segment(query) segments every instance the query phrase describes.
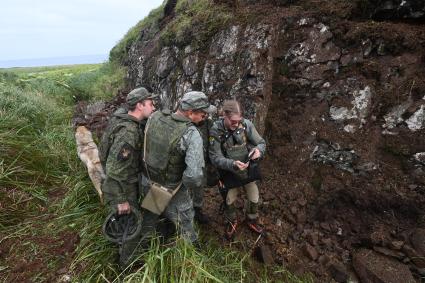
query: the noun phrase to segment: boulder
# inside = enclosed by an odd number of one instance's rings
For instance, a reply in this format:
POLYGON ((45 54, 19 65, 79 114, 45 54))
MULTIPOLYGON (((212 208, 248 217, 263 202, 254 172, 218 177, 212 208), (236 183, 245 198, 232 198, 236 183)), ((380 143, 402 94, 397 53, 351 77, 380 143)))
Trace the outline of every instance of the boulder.
POLYGON ((391 241, 389 244, 389 248, 393 249, 394 250, 399 250, 403 247, 404 243, 404 241, 391 241))
POLYGON ((375 9, 372 14, 372 18, 379 20, 396 20, 403 19, 416 20, 420 20, 425 18, 425 2, 421 0, 388 0, 384 1, 369 1, 376 5, 375 9))
POLYGON ((365 283, 383 283, 416 282, 407 265, 401 263, 395 260, 379 254, 371 250, 365 249, 361 249, 353 254, 353 266, 361 281, 365 283))
POLYGON ((337 168, 353 173, 354 172, 353 163, 355 163, 358 157, 353 150, 340 148, 339 145, 335 144, 329 142, 321 141, 314 149, 310 156, 311 160, 319 163, 332 165, 337 168))

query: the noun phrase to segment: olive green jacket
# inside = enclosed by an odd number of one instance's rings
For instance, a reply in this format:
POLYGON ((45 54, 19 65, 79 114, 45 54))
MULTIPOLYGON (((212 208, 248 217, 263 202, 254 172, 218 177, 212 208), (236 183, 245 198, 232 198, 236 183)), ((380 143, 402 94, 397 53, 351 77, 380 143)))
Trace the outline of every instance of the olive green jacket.
POLYGON ((107 203, 121 203, 128 201, 132 203, 137 202, 138 190, 138 177, 140 172, 143 137, 143 133, 140 128, 141 122, 127 114, 119 113, 115 113, 104 135, 109 135, 102 138, 102 144, 109 137, 110 145, 105 164, 106 179, 102 185, 102 190, 105 195, 105 199, 107 203))
POLYGON ((266 144, 264 139, 259 134, 252 122, 246 119, 241 120, 241 125, 243 130, 239 128, 234 131, 231 131, 225 128, 224 123, 224 118, 221 118, 215 121, 210 131, 209 144, 209 156, 212 163, 215 166, 219 169, 229 171, 236 173, 237 169, 233 167, 234 160, 228 157, 225 151, 224 142, 229 148, 237 144, 238 140, 244 140, 246 137, 246 145, 249 152, 254 148, 258 148, 261 154, 261 158, 264 156, 266 148, 266 144))

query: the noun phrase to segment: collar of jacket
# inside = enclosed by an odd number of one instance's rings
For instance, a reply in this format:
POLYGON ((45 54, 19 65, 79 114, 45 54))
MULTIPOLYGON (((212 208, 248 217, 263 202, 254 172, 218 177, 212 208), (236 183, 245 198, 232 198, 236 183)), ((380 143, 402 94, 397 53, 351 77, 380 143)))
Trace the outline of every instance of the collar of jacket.
POLYGON ((192 121, 188 118, 182 115, 176 113, 172 113, 171 116, 174 120, 184 122, 190 122, 192 121))
POLYGON ((246 125, 244 121, 244 118, 242 118, 238 126, 235 130, 231 130, 226 128, 224 122, 224 117, 222 117, 220 123, 221 129, 220 129, 222 132, 231 134, 240 128, 244 128, 245 130, 246 126, 246 125))
POLYGON ((118 114, 113 114, 117 117, 121 119, 132 121, 138 123, 142 122, 141 121, 132 116, 127 114, 128 113, 116 113, 118 114))

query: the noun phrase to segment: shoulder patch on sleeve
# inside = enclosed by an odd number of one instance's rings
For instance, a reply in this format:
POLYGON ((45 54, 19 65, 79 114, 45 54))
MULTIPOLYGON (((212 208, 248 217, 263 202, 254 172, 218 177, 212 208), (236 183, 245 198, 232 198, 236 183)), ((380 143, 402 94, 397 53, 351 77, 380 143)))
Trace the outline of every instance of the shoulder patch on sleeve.
POLYGON ((124 143, 124 144, 121 148, 118 154, 117 159, 119 161, 125 161, 129 159, 133 153, 133 148, 130 144, 126 143, 124 143))
POLYGON ((215 139, 213 136, 210 136, 209 139, 209 143, 212 147, 214 145, 215 139))

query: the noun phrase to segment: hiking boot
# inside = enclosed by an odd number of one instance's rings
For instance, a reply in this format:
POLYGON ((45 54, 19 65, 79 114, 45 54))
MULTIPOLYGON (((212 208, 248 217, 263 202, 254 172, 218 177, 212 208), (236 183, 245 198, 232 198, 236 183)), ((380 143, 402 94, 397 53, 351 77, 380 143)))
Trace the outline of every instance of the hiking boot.
POLYGON ((248 219, 247 222, 248 227, 252 230, 257 233, 262 234, 264 233, 264 230, 262 226, 258 223, 257 219, 248 219))
POLYGON ((238 224, 237 220, 233 220, 233 221, 228 220, 227 223, 226 229, 225 233, 226 239, 230 240, 233 239, 234 235, 235 235, 238 224))
POLYGON ((208 224, 209 222, 209 217, 202 212, 202 208, 200 207, 195 207, 194 210, 195 212, 194 219, 197 223, 202 224, 208 224))

